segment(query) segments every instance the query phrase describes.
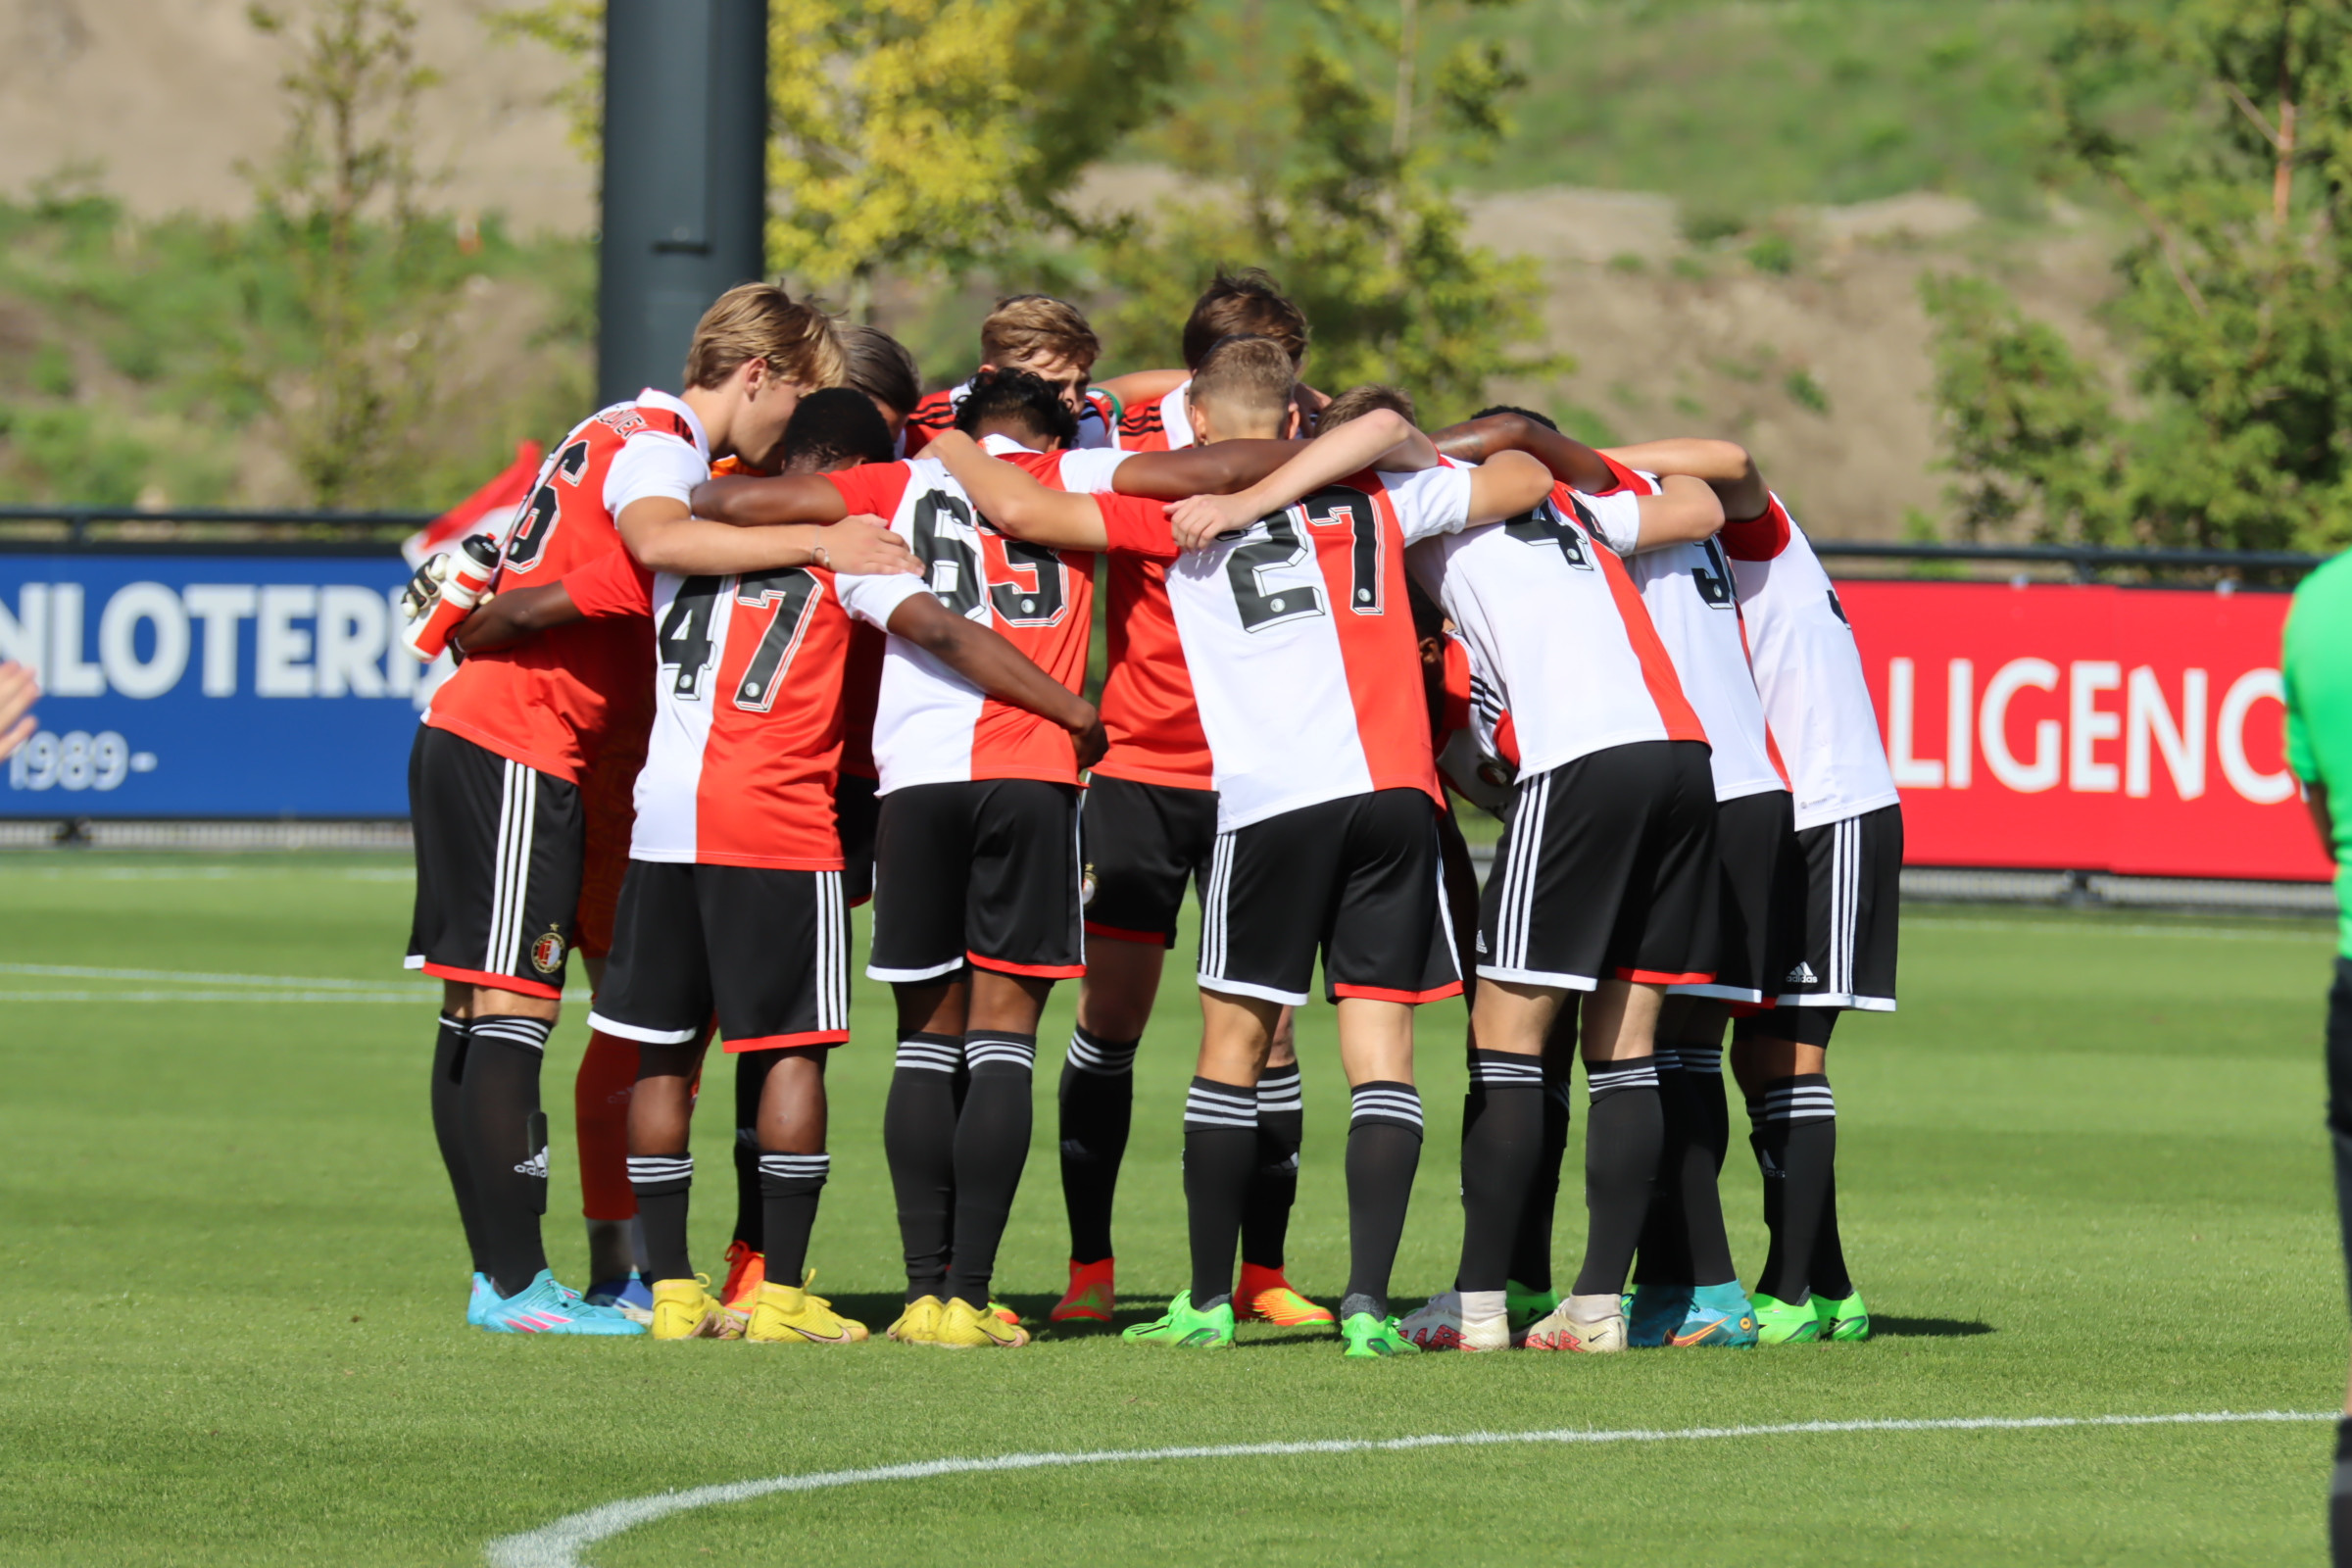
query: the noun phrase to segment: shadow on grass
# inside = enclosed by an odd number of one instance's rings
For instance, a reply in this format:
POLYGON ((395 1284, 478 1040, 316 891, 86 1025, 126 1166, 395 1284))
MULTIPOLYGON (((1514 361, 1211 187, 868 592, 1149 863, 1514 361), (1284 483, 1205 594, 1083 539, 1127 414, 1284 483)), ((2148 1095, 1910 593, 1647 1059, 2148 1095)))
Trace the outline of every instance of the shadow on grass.
POLYGON ((1998 1331, 1993 1325, 1981 1321, 1927 1317, 1884 1317, 1874 1312, 1871 1316, 1872 1338, 1893 1337, 1959 1338, 1993 1334, 1998 1331))

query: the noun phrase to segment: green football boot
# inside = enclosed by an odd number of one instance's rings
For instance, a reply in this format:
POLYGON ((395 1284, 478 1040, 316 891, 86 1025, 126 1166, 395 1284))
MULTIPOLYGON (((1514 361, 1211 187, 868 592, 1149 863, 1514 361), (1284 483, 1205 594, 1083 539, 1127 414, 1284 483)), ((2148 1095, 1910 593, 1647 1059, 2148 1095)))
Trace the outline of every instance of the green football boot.
POLYGON ((1402 1336, 1396 1317, 1379 1317, 1369 1312, 1357 1312, 1344 1319, 1340 1327, 1345 1346, 1343 1355, 1348 1358, 1378 1358, 1420 1353, 1420 1348, 1402 1336))
POLYGON ((1554 1310, 1560 1301, 1554 1290, 1534 1291, 1515 1281, 1506 1281, 1506 1313, 1511 1332, 1515 1335, 1524 1333, 1526 1329, 1554 1310))
POLYGON ((1230 1298, 1202 1312, 1192 1307, 1189 1290, 1173 1297, 1162 1318, 1151 1323, 1132 1326, 1122 1332, 1122 1338, 1129 1342, 1200 1348, 1228 1348, 1234 1342, 1235 1318, 1230 1298))
POLYGON ((1820 1325, 1820 1338, 1824 1341, 1858 1342, 1869 1340, 1872 1332, 1869 1311, 1861 1294, 1857 1289, 1845 1298, 1833 1300, 1815 1294, 1810 1303, 1820 1325))
POLYGON ((1822 1320, 1818 1317, 1812 1299, 1796 1304, 1786 1303, 1770 1296, 1758 1293, 1750 1297, 1756 1328, 1757 1343, 1764 1346, 1816 1342, 1824 1337, 1822 1320))

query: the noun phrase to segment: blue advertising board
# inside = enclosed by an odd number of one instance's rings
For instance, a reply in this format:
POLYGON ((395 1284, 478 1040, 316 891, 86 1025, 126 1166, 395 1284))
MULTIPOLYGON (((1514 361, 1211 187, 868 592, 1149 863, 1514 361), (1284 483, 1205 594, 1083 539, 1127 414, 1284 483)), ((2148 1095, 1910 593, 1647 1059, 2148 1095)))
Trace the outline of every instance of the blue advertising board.
POLYGON ((397 642, 397 600, 411 569, 389 552, 381 557, 265 555, 0 555, 0 655, 35 668, 42 684, 37 735, 1 768, 0 817, 395 817, 407 815, 406 761, 425 697, 440 672, 420 667, 397 642))

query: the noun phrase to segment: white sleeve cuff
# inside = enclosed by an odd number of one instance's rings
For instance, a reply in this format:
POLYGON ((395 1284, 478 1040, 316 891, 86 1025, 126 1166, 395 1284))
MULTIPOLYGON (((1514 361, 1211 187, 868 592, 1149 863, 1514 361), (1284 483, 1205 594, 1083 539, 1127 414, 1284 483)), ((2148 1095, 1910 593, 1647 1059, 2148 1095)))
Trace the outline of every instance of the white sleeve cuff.
POLYGON ((609 514, 615 517, 629 505, 644 498, 669 498, 686 505, 694 488, 710 477, 709 464, 694 446, 666 432, 645 431, 629 438, 608 470, 603 501, 609 514))
POLYGON ((1064 489, 1071 493, 1096 494, 1110 493, 1113 489, 1113 476, 1118 466, 1134 454, 1108 449, 1082 448, 1065 451, 1061 456, 1060 476, 1064 489))
POLYGON ((1629 491, 1621 491, 1604 497, 1595 497, 1577 491, 1576 499, 1587 514, 1591 516, 1601 542, 1621 557, 1630 557, 1636 552, 1640 537, 1640 497, 1629 491))
POLYGON ((855 617, 886 631, 891 614, 909 598, 928 591, 923 576, 912 574, 843 574, 835 575, 836 590, 845 610, 855 617))

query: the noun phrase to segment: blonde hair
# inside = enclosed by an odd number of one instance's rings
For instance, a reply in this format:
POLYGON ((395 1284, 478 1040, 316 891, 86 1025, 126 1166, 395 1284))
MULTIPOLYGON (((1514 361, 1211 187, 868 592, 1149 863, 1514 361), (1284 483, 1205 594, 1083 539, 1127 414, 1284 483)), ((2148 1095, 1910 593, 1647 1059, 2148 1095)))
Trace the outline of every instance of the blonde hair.
POLYGON ((1238 335, 1221 338, 1203 354, 1193 372, 1187 397, 1191 404, 1208 403, 1244 415, 1281 419, 1294 394, 1296 368, 1283 342, 1268 336, 1238 335))
POLYGON ((781 286, 763 281, 739 285, 723 293, 699 321, 684 368, 684 384, 692 389, 722 386, 746 362, 765 360, 771 375, 814 390, 845 384, 846 357, 835 322, 825 312, 809 303, 795 303, 781 286))
POLYGON ((1021 368, 1040 359, 1062 359, 1071 363, 1083 373, 1091 370, 1102 350, 1099 339, 1078 308, 1042 294, 1015 295, 1000 300, 980 328, 983 362, 1001 368, 1021 368))

